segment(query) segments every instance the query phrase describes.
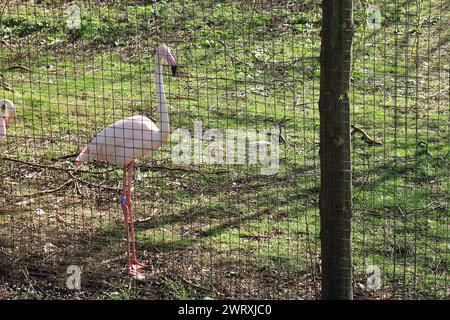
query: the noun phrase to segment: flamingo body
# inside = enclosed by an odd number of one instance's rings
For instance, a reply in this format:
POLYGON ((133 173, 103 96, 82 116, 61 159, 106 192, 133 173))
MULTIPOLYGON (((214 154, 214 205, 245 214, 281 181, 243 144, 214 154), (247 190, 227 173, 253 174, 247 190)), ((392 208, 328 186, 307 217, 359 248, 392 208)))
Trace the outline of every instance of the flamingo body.
POLYGON ((168 136, 168 132, 161 132, 154 122, 147 117, 138 115, 120 120, 106 128, 92 140, 84 150, 79 155, 76 160, 78 166, 85 162, 96 160, 105 161, 117 166, 125 166, 135 159, 138 158, 151 155, 154 151, 159 149, 163 143, 167 141, 168 136))

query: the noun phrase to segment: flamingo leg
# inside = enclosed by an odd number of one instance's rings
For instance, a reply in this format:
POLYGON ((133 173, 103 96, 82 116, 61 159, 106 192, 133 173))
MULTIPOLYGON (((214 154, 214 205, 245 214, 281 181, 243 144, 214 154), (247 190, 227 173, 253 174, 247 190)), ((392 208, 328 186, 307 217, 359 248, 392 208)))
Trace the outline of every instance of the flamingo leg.
POLYGON ((121 207, 123 211, 124 219, 125 235, 127 246, 127 271, 129 268, 131 259, 130 258, 130 244, 129 237, 130 239, 129 218, 128 214, 127 197, 127 170, 125 166, 123 169, 123 183, 121 199, 121 207))
POLYGON ((136 244, 134 230, 134 224, 132 210, 132 181, 134 165, 134 160, 128 166, 128 171, 127 192, 126 199, 128 218, 128 226, 130 234, 131 250, 131 256, 128 263, 128 273, 135 275, 139 275, 139 270, 146 266, 137 260, 136 253, 136 244))

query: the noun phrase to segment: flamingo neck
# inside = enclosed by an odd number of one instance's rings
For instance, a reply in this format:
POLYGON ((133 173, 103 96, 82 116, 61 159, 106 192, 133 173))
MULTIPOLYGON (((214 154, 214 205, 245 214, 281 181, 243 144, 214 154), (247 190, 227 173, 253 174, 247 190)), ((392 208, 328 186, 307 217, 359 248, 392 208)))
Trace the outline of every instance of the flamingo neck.
POLYGON ((3 117, 1 109, 0 110, 0 142, 2 142, 6 137, 6 126, 5 121, 3 117))
POLYGON ((158 105, 159 109, 160 119, 160 123, 161 141, 166 142, 169 135, 170 129, 168 109, 166 99, 163 79, 161 59, 157 55, 156 60, 156 74, 155 78, 156 82, 156 92, 158 105))

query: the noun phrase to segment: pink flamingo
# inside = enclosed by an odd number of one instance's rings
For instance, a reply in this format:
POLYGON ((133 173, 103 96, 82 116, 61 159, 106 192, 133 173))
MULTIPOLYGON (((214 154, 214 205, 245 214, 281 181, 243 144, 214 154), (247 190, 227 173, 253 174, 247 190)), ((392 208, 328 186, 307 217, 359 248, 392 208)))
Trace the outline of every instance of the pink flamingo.
POLYGON ((147 117, 138 115, 126 118, 115 123, 106 128, 98 135, 91 142, 79 155, 76 160, 76 166, 77 170, 84 162, 95 160, 104 160, 114 165, 123 167, 123 186, 121 200, 121 205, 124 216, 125 233, 127 242, 127 248, 128 260, 126 269, 127 273, 133 276, 140 276, 140 271, 145 265, 137 260, 136 255, 131 195, 132 191, 132 182, 134 159, 151 154, 162 146, 168 139, 170 128, 168 110, 164 89, 162 69, 162 61, 164 57, 171 66, 173 75, 176 75, 176 62, 169 49, 166 45, 161 45, 157 47, 156 56, 156 91, 160 117, 160 129, 147 117), (130 237, 131 239, 131 249, 130 246, 130 237))
POLYGON ((15 107, 12 101, 5 99, 1 99, 0 102, 0 142, 1 142, 6 139, 6 130, 9 125, 9 124, 15 116, 15 107), (3 114, 2 107, 5 106, 5 114, 3 117, 3 114))

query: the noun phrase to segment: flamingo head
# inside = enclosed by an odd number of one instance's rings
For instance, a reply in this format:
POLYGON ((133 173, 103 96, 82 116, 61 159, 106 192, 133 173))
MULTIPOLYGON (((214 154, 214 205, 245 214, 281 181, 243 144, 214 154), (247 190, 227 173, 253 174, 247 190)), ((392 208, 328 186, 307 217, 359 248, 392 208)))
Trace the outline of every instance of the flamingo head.
POLYGON ((157 50, 157 54, 158 58, 160 61, 164 58, 166 59, 168 63, 171 67, 172 75, 175 76, 176 74, 177 66, 176 61, 171 53, 169 48, 164 44, 162 44, 158 46, 157 50))
POLYGON ((16 112, 15 107, 12 101, 6 99, 2 99, 1 101, 0 99, 0 108, 1 106, 0 112, 1 110, 0 115, 3 114, 5 115, 3 117, 5 126, 8 127, 10 122, 11 122, 14 117, 16 112))

